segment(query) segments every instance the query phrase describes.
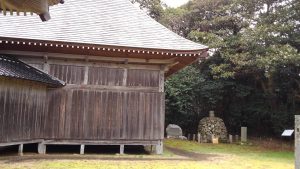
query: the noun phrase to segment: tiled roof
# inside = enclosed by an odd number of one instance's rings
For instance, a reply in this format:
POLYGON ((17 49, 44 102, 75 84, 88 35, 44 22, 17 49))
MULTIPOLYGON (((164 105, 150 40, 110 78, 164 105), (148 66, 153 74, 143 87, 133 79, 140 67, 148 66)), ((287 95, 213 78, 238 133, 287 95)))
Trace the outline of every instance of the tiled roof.
POLYGON ((0 55, 0 76, 10 77, 15 78, 29 80, 44 83, 48 85, 49 86, 56 87, 65 85, 65 83, 41 71, 29 65, 28 65, 12 56, 6 56, 0 55))
POLYGON ((3 17, 0 13, 0 24, 1 26, 0 37, 41 40, 48 41, 53 41, 90 44, 99 45, 104 45, 150 49, 163 49, 173 51, 197 51, 208 48, 206 46, 196 43, 179 36, 166 28, 151 18, 137 7, 133 5, 127 0, 66 0, 64 5, 50 7, 52 19, 49 21, 44 23, 37 19, 38 16, 7 16, 3 17))

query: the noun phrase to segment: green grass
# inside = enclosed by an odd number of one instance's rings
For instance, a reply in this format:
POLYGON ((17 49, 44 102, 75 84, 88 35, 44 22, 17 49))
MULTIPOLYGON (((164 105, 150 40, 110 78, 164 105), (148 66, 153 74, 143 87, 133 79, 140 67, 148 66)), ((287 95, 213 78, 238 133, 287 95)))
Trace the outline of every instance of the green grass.
MULTIPOLYGON (((172 147, 188 151, 206 154, 213 154, 217 155, 206 160, 194 161, 186 159, 175 155, 171 152, 165 150, 165 154, 161 156, 157 155, 126 155, 122 156, 116 155, 112 156, 102 155, 86 155, 81 159, 76 158, 73 160, 69 158, 56 158, 59 160, 43 159, 43 157, 35 160, 36 155, 26 160, 22 160, 22 158, 26 158, 26 155, 19 159, 19 157, 0 157, 0 168, 3 169, 48 169, 62 169, 69 168, 80 169, 84 168, 93 169, 294 169, 294 159, 293 152, 283 151, 272 151, 256 146, 229 144, 220 144, 216 145, 208 144, 199 144, 194 142, 175 140, 165 140, 165 146, 172 147), (111 157, 116 159, 114 160, 103 160, 102 157, 111 157), (83 158, 88 156, 96 157, 91 159, 83 158), (122 160, 123 157, 131 159, 129 160, 122 160)), ((66 155, 69 157, 81 157, 78 155, 66 155)))

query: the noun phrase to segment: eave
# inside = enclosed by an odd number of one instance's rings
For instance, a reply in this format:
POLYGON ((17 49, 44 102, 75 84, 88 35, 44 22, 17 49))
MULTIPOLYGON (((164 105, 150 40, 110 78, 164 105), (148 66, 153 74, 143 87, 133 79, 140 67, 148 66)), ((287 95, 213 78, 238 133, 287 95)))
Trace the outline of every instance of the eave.
MULTIPOLYGON (((34 52, 55 53, 70 54, 90 56, 98 57, 102 56, 114 58, 124 58, 124 62, 131 62, 130 58, 135 59, 133 62, 136 64, 159 64, 165 67, 165 73, 167 77, 174 73, 186 66, 200 59, 205 59, 207 55, 208 48, 203 49, 199 50, 185 50, 187 51, 179 50, 157 49, 151 49, 130 47, 120 46, 98 45, 79 43, 60 42, 35 40, 10 38, 0 37, 0 50, 4 50, 30 51, 34 52), (141 60, 140 62, 137 62, 137 58, 141 60)), ((106 62, 110 60, 112 61, 116 59, 106 59, 106 62)))

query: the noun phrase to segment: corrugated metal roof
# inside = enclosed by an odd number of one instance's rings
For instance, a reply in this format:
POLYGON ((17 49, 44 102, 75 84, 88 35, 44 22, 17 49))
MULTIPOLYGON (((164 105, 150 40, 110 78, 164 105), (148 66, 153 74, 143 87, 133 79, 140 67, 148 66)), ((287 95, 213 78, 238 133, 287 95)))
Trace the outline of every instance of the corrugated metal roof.
POLYGON ((0 13, 0 24, 1 26, 0 37, 42 40, 92 44, 142 48, 151 49, 161 49, 181 51, 194 51, 207 48, 206 46, 196 43, 179 36, 166 28, 151 18, 137 7, 133 5, 127 0, 67 0, 64 5, 51 7, 51 11, 52 19, 44 24, 37 19, 38 16, 7 16, 3 17, 0 13))
POLYGON ((29 80, 44 83, 50 86, 55 87, 61 86, 65 85, 65 83, 41 71, 29 65, 28 65, 12 56, 6 56, 0 55, 0 76, 10 77, 15 78, 29 80))

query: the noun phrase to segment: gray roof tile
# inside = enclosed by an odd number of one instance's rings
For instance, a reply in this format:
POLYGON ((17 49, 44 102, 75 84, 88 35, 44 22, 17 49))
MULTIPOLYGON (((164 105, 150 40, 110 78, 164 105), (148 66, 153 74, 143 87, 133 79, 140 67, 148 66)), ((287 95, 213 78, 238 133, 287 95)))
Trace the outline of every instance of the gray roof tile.
POLYGON ((179 36, 166 28, 148 16, 137 7, 133 5, 127 0, 66 0, 63 5, 54 6, 50 8, 52 19, 47 22, 41 22, 36 15, 32 16, 3 16, 0 13, 0 24, 1 26, 0 37, 28 39, 69 42, 76 43, 82 43, 98 45, 106 45, 141 48, 154 49, 161 49, 183 51, 188 51, 199 50, 207 48, 206 46, 196 43, 179 36))
POLYGON ((56 87, 65 85, 65 83, 41 71, 19 60, 12 56, 6 56, 0 55, 0 76, 10 77, 13 78, 29 80, 44 83, 48 85, 49 86, 56 87))

